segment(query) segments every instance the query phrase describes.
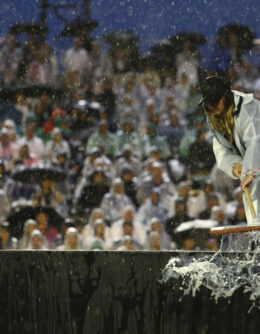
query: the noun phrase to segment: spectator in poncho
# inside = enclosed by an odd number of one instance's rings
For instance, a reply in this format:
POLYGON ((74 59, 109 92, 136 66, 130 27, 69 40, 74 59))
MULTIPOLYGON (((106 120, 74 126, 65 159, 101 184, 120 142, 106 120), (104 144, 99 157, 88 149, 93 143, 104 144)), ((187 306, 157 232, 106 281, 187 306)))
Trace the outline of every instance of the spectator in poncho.
POLYGON ((64 244, 58 247, 57 250, 76 250, 80 249, 80 241, 79 234, 76 228, 73 227, 69 227, 66 232, 65 235, 65 239, 64 244))
POLYGON ((40 230, 36 229, 32 232, 30 240, 30 244, 28 245, 27 250, 44 250, 48 249, 47 245, 46 245, 44 237, 40 230))
POLYGON ((103 220, 99 218, 99 219, 95 220, 95 221, 92 228, 92 232, 86 240, 85 245, 86 248, 90 250, 107 250, 111 248, 111 242, 110 231, 103 220))
POLYGON ((84 212, 88 211, 89 213, 95 208, 101 205, 102 200, 105 194, 109 192, 110 186, 110 181, 103 170, 97 167, 88 177, 88 182, 83 188, 79 196, 78 200, 75 198, 76 203, 75 203, 80 210, 84 212))
POLYGON ((29 219, 25 222, 23 230, 23 234, 21 238, 18 242, 18 248, 21 249, 27 249, 29 245, 31 240, 31 236, 32 232, 36 229, 37 224, 35 220, 31 219, 29 219))
POLYGON ((148 231, 149 226, 149 222, 151 218, 155 217, 160 220, 158 221, 164 222, 168 217, 168 211, 169 213, 168 207, 163 204, 160 199, 160 189, 158 188, 153 188, 150 193, 150 195, 146 200, 140 207, 137 213, 136 218, 148 231))
POLYGON ((135 211, 134 207, 130 206, 126 206, 123 217, 124 218, 117 221, 112 225, 111 230, 111 234, 112 238, 115 242, 119 240, 126 234, 131 236, 138 244, 143 245, 145 245, 144 244, 146 240, 146 230, 145 228, 141 223, 136 220, 135 215, 135 211))
POLYGON ((86 149, 87 153, 91 152, 92 147, 98 147, 102 153, 104 153, 110 157, 113 157, 115 153, 115 139, 113 134, 108 131, 108 127, 107 122, 106 120, 99 121, 99 125, 98 130, 93 133, 89 138, 87 143, 87 147, 86 149))
POLYGON ((120 178, 116 178, 113 182, 112 187, 109 193, 105 194, 105 195, 101 203, 101 208, 103 212, 104 217, 106 217, 106 220, 112 225, 116 220, 121 219, 122 219, 125 208, 127 206, 132 204, 130 199, 128 197, 124 192, 124 189, 123 184, 120 178))

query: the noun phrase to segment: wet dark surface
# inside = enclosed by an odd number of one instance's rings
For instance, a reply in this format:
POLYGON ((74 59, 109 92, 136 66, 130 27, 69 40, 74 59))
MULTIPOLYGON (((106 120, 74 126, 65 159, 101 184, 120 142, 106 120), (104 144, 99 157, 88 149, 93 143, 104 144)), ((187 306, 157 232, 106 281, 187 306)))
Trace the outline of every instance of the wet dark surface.
MULTIPOLYGON (((162 270, 172 256, 181 256, 182 252, 47 252, 1 251, 0 259, 0 333, 14 333, 61 334, 82 333, 86 334, 113 333, 125 334, 146 333, 150 334, 167 333, 210 333, 260 333, 260 310, 255 308, 249 313, 251 302, 248 295, 239 290, 229 299, 220 299, 217 305, 211 297, 210 291, 203 287, 195 297, 189 295, 178 301, 183 294, 180 288, 182 281, 178 280, 161 283, 162 270)), ((188 253, 189 256, 201 255, 201 253, 188 253)))

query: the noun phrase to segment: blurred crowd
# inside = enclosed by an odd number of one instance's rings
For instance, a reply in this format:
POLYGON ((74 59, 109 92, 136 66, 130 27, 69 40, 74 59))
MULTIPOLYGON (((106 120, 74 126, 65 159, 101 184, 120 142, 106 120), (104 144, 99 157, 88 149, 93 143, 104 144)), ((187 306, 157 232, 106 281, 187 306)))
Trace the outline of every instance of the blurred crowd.
POLYGON ((75 37, 72 46, 57 58, 48 45, 32 35, 24 44, 19 43, 16 36, 9 35, 2 39, 0 49, 0 79, 1 91, 5 90, 7 97, 0 105, 0 243, 2 249, 111 250, 169 250, 173 249, 196 250, 218 250, 220 241, 206 234, 202 242, 198 235, 202 236, 211 226, 246 223, 241 191, 238 183, 217 169, 211 141, 211 137, 203 110, 198 105, 200 100, 199 83, 206 76, 217 73, 228 77, 234 89, 254 94, 260 100, 260 79, 259 64, 253 64, 231 44, 221 56, 219 50, 213 60, 214 66, 201 70, 201 58, 197 49, 188 41, 183 42, 183 50, 172 59, 174 71, 162 74, 149 64, 139 71, 129 69, 123 49, 113 59, 94 41, 90 50, 83 48, 80 38, 75 37), (16 175, 17 170, 32 171, 37 167, 50 171, 42 178, 21 181, 16 175), (23 87, 37 87, 38 94, 31 94, 23 87), (52 170, 58 170, 61 176, 56 180, 52 170))

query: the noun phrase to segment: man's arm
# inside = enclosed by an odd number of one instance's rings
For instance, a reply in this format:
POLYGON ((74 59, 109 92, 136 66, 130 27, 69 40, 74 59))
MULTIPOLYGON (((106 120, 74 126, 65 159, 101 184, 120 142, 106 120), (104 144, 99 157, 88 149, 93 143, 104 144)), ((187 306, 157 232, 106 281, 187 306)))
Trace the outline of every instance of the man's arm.
POLYGON ((220 142, 217 137, 218 136, 214 136, 213 139, 213 148, 217 163, 219 169, 221 169, 226 174, 232 178, 235 179, 239 178, 239 169, 241 174, 242 164, 242 156, 241 156, 237 154, 230 148, 221 143, 220 142), (241 170, 240 168, 241 165, 241 170))

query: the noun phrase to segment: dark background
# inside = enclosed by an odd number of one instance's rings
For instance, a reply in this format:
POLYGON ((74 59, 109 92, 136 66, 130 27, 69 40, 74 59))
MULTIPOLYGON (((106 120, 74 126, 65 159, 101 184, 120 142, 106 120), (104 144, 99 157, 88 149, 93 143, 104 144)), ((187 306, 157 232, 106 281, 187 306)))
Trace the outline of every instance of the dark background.
MULTIPOLYGON (((211 1, 203 0, 94 0, 90 2, 91 18, 99 22, 99 27, 93 31, 92 37, 100 37, 105 33, 111 31, 132 29, 139 38, 139 44, 141 52, 144 53, 159 39, 166 39, 171 36, 180 31, 196 31, 205 34, 209 39, 214 40, 217 29, 222 26, 229 23, 237 22, 248 25, 252 28, 258 38, 260 37, 260 1, 254 0, 240 0, 236 1, 226 0, 211 1)), ((7 32, 10 25, 22 21, 39 21, 41 0, 1 0, 0 23, 0 36, 2 36, 7 32)), ((65 38, 61 40, 54 39, 62 29, 62 23, 53 13, 48 12, 48 23, 50 30, 48 37, 48 42, 55 48, 65 48, 71 42, 65 38)), ((77 14, 71 10, 61 13, 66 15, 71 19, 77 14)), ((78 3, 83 0, 64 0, 63 3, 78 3)), ((50 3, 61 3, 63 0, 49 0, 50 3)))

